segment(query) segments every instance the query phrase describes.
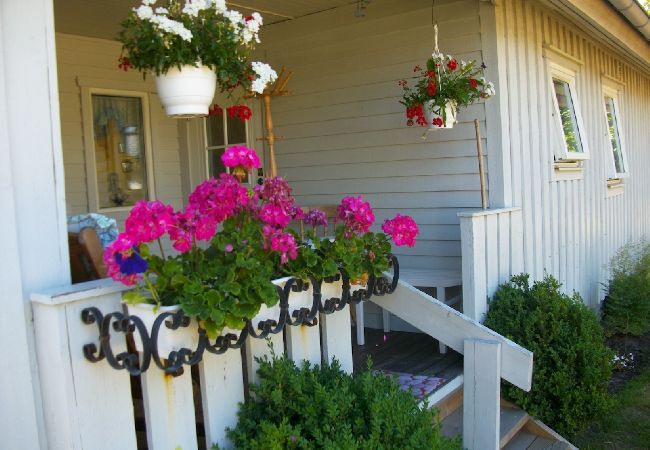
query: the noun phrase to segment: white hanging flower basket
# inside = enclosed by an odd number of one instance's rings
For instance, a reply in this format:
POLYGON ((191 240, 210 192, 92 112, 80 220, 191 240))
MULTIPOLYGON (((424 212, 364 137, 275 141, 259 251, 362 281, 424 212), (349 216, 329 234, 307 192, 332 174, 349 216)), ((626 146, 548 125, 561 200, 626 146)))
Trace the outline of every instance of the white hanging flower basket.
POLYGON ((434 105, 434 100, 430 100, 424 103, 424 113, 430 130, 431 129, 452 129, 456 120, 457 112, 456 103, 450 102, 445 105, 444 114, 440 107, 434 105))
POLYGON ((203 66, 197 67, 187 65, 180 68, 171 68, 167 73, 156 76, 156 83, 158 95, 169 117, 187 118, 207 116, 216 90, 216 74, 209 68, 203 66))

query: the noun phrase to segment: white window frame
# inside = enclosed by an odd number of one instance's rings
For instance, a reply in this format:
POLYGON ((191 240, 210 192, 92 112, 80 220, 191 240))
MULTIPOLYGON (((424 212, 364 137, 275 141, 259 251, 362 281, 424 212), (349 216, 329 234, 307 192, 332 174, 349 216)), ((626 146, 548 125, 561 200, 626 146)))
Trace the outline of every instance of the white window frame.
MULTIPOLYGON (((204 152, 205 162, 205 176, 208 180, 212 175, 210 172, 210 162, 209 164, 210 151, 222 149, 224 150, 233 145, 242 144, 250 148, 251 135, 251 131, 249 126, 250 120, 244 121, 245 129, 245 136, 246 142, 230 143, 228 142, 227 112, 226 107, 222 107, 223 111, 222 115, 224 136, 224 146, 209 146, 208 143, 207 121, 209 117, 205 117, 202 119, 204 152)), ((257 174, 253 174, 253 176, 249 175, 248 183, 251 184, 253 179, 257 179, 257 174)), ((230 174, 230 169, 226 167, 226 172, 230 174)))
POLYGON ((86 174, 89 210, 99 212, 118 212, 129 211, 134 205, 104 208, 100 208, 98 182, 96 168, 92 97, 93 94, 126 97, 140 98, 142 107, 144 139, 144 157, 147 180, 146 181, 147 187, 146 192, 148 201, 155 200, 154 172, 153 168, 151 126, 149 104, 149 96, 148 92, 88 87, 84 85, 81 89, 82 117, 83 122, 86 174))
POLYGON ((610 157, 611 165, 608 180, 617 179, 629 178, 629 166, 624 135, 623 136, 622 124, 623 122, 620 111, 619 102, 621 88, 603 81, 602 92, 603 115, 605 125, 606 147, 610 152, 610 157), (621 156, 625 172, 617 172, 614 151, 609 133, 609 124, 607 119, 606 100, 607 96, 613 100, 615 120, 617 127, 621 156))
POLYGON ((557 161, 581 161, 590 159, 590 153, 587 140, 587 135, 582 118, 577 92, 576 83, 577 72, 575 64, 560 63, 551 59, 547 59, 549 88, 552 100, 552 132, 555 136, 554 156, 557 161), (567 147, 557 99, 554 84, 555 79, 562 81, 567 83, 576 119, 578 131, 578 136, 580 140, 583 152, 569 152, 567 147))

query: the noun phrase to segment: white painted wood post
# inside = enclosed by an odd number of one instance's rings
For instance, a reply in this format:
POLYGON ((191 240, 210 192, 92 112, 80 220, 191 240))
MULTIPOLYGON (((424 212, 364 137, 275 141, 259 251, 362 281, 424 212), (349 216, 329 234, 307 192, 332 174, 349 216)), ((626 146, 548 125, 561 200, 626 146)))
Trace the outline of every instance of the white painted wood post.
MULTIPOLYGON (((46 395, 41 389, 34 337, 33 319, 29 296, 34 291, 68 283, 70 279, 66 233, 63 165, 61 146, 54 30, 53 1, 25 0, 0 2, 0 108, 0 234, 3 239, 3 262, 0 272, 3 311, 0 315, 0 342, 11 343, 11 358, 0 358, 0 398, 6 407, 0 408, 0 432, 3 448, 35 449, 47 447, 46 429, 50 435, 60 432, 49 426, 50 415, 44 415, 42 406, 46 395)), ((48 381, 47 372, 43 372, 42 383, 50 389, 61 389, 48 381)))
POLYGON ((475 339, 465 339, 464 344, 464 362, 463 447, 469 450, 498 450, 500 439, 500 414, 501 344, 495 341, 475 339))
MULTIPOLYGON (((439 286, 437 287, 436 288, 436 296, 439 301, 446 304, 446 292, 445 287, 439 286)), ((441 341, 439 341, 439 353, 442 354, 446 354, 447 352, 447 346, 441 341)))
POLYGON ((485 222, 482 216, 475 217, 471 215, 464 216, 459 213, 460 218, 461 234, 463 293, 463 313, 468 316, 480 322, 487 309, 487 303, 485 259, 485 222))
POLYGON ((190 368, 186 366, 183 375, 176 377, 167 374, 152 363, 151 367, 141 376, 143 400, 146 422, 148 449, 153 450, 197 449, 196 425, 191 374, 190 368))
POLYGON ((230 349, 223 354, 217 355, 205 352, 202 360, 199 364, 199 369, 207 449, 216 443, 221 448, 232 448, 232 444, 226 437, 226 427, 234 428, 237 423, 237 414, 240 402, 245 402, 241 351, 234 349, 230 349))
MULTIPOLYGON (((105 359, 95 363, 86 360, 83 353, 83 345, 94 343, 99 350, 98 328, 96 324, 85 325, 81 320, 81 310, 94 305, 104 313, 121 310, 121 293, 126 288, 109 280, 99 280, 32 295, 39 364, 46 373, 48 385, 56 388, 44 390, 46 420, 49 426, 55 426, 55 432, 48 435, 47 448, 52 450, 91 449, 101 450, 124 449, 134 449, 136 445, 133 404, 131 396, 130 375, 124 370, 113 370, 105 359)), ((126 350, 125 335, 113 332, 111 346, 115 355, 126 350)))
MULTIPOLYGON (((287 326, 285 329, 286 341, 286 347, 288 356, 299 365, 305 360, 314 365, 320 365, 321 361, 320 334, 320 326, 287 326)), ((297 292, 291 292, 289 296, 289 314, 296 310, 303 308, 307 308, 311 309, 313 304, 313 287, 310 282, 310 286, 307 291, 297 292)))
MULTIPOLYGON (((348 304, 344 309, 329 315, 320 314, 320 323, 322 339, 322 348, 324 361, 331 362, 335 357, 339 362, 343 371, 349 373, 353 373, 352 344, 350 308, 348 304)), ((340 298, 342 294, 342 281, 332 283, 322 283, 321 293, 322 291, 323 301, 333 297, 340 298)))

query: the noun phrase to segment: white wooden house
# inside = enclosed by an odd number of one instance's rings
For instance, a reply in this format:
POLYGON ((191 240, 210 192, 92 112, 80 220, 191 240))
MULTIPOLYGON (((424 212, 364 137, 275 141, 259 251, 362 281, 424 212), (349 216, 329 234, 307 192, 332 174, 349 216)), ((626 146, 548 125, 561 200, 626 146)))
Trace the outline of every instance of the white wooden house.
MULTIPOLYGON (((465 355, 465 382, 479 386, 477 399, 465 396, 465 447, 496 449, 499 445, 499 377, 530 387, 531 354, 478 325, 497 284, 522 271, 540 279, 547 272, 559 278, 568 292, 575 290, 595 309, 603 299, 609 258, 625 243, 641 239, 650 230, 649 183, 650 159, 650 20, 634 0, 435 0, 359 0, 262 1, 239 2, 266 15, 259 54, 275 66, 291 69, 290 96, 272 100, 275 133, 285 138, 277 144, 279 173, 290 181, 301 204, 335 203, 345 194, 361 194, 373 204, 379 222, 397 212, 413 215, 422 230, 417 246, 396 253, 406 274, 462 274, 463 315, 402 283, 391 300, 382 297, 365 308, 366 325, 378 327, 393 313, 392 328, 419 329, 465 355), (439 25, 441 50, 464 59, 484 60, 487 78, 496 83, 496 97, 462 111, 455 129, 431 132, 422 140, 422 129, 406 128, 397 80, 405 77, 432 52, 434 19, 439 25), (490 208, 482 211, 473 119, 479 119, 483 133, 490 208), (557 101, 573 104, 575 145, 567 146, 557 101), (478 369, 467 362, 477 342, 472 339, 488 339, 495 357, 479 361, 478 369), (606 113, 615 119, 616 146, 610 136, 606 113), (471 411, 485 411, 486 421, 471 421, 471 411)), ((112 39, 132 0, 0 0, 0 235, 4 241, 0 283, 5 312, 0 316, 0 336, 6 348, 0 366, 0 427, 3 449, 129 448, 134 445, 132 413, 123 415, 105 403, 129 382, 126 374, 84 361, 80 346, 93 339, 77 316, 83 305, 119 304, 120 287, 104 282, 70 286, 66 221, 68 215, 98 211, 122 221, 129 209, 112 202, 105 161, 96 158, 93 137, 93 95, 136 99, 145 140, 142 177, 130 186, 141 195, 180 206, 193 186, 218 169, 209 159, 228 143, 246 142, 262 153, 263 117, 259 103, 251 102, 255 116, 244 130, 198 119, 182 121, 165 117, 152 80, 117 68, 121 45, 112 39), (98 377, 106 383, 103 393, 83 390, 98 384, 79 381, 98 377)), ((168 448, 192 423, 171 415, 148 424, 166 432, 150 437, 149 448, 168 448)), ((437 288, 436 296, 444 300, 448 283, 419 281, 413 284, 437 288)), ((181 376, 172 389, 187 389, 181 376)), ((132 409, 126 397, 115 402, 132 409)), ((189 407, 181 392, 179 408, 189 407)), ((215 427, 234 420, 217 418, 215 427)), ((197 446, 190 438, 181 448, 197 446)))

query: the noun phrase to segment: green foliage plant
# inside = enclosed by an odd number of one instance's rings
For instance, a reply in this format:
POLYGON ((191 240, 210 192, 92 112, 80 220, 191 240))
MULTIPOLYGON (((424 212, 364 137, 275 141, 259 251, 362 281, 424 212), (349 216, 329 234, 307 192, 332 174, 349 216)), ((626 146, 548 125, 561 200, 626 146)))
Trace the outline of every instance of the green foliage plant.
POLYGON ((610 264, 611 276, 607 290, 607 295, 602 308, 602 323, 607 336, 620 335, 628 335, 639 336, 650 331, 650 244, 645 241, 630 243, 621 248, 612 259, 610 264))
POLYGON ((528 274, 513 276, 510 282, 500 285, 491 302, 485 321, 485 325, 533 352, 534 364, 531 392, 525 392, 507 382, 503 383, 502 391, 505 397, 516 403, 530 414, 538 418, 569 439, 589 420, 606 412, 610 404, 607 388, 607 383, 611 375, 612 352, 604 344, 603 331, 594 312, 585 306, 577 292, 570 297, 560 291, 561 284, 550 275, 530 286, 528 274))
POLYGON ((459 441, 446 439, 441 435, 435 409, 426 406, 420 407, 417 400, 409 393, 401 390, 394 379, 368 371, 353 376, 343 372, 336 360, 329 366, 311 366, 305 362, 300 369, 290 360, 285 357, 271 361, 261 360, 258 372, 260 380, 258 385, 251 385, 252 397, 240 406, 236 428, 228 430, 228 436, 238 450, 325 449, 344 449, 348 450, 367 449, 439 449, 449 450, 460 449, 459 441))

